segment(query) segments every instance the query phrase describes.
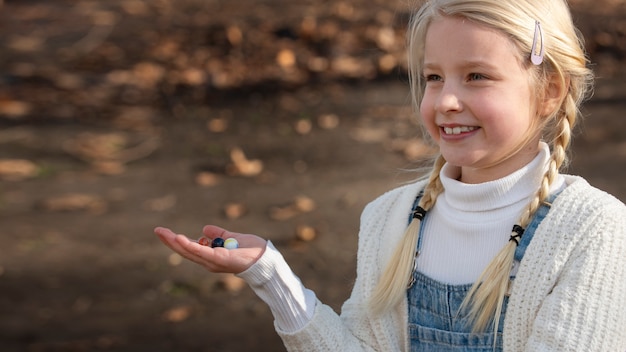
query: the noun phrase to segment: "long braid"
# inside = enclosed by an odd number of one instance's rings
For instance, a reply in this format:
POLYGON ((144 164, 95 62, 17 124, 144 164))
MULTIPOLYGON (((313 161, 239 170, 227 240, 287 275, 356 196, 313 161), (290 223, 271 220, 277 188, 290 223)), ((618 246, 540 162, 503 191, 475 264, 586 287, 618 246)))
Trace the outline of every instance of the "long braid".
POLYGON ((430 210, 434 205, 439 194, 443 192, 443 186, 441 182, 440 176, 440 172, 444 165, 446 161, 442 155, 439 155, 434 164, 433 169, 429 178, 428 183, 424 190, 424 193, 420 201, 420 206, 426 210, 430 210))
MULTIPOLYGON (((377 284, 370 299, 369 304, 372 311, 376 314, 380 314, 388 310, 400 302, 406 294, 407 286, 411 277, 416 253, 417 246, 422 219, 418 218, 413 218, 403 235, 402 239, 396 248, 394 254, 391 258, 377 284)), ((422 197, 418 205, 426 211, 432 208, 439 194, 443 189, 439 175, 441 169, 445 163, 445 159, 440 155, 435 161, 422 197)))
MULTIPOLYGON (((489 264, 471 288, 461 306, 460 311, 468 309, 470 319, 473 323, 473 332, 484 331, 493 318, 493 332, 497 333, 505 295, 509 289, 510 277, 510 272, 513 266, 515 250, 519 241, 516 236, 518 233, 512 232, 511 239, 489 264)), ((560 169, 567 161, 567 156, 566 152, 570 142, 572 129, 575 123, 578 112, 574 97, 567 95, 563 104, 563 110, 558 112, 556 128, 557 132, 552 141, 552 151, 550 156, 548 168, 535 195, 522 214, 519 221, 520 228, 526 228, 541 205, 550 194, 550 187, 556 179, 560 169)))

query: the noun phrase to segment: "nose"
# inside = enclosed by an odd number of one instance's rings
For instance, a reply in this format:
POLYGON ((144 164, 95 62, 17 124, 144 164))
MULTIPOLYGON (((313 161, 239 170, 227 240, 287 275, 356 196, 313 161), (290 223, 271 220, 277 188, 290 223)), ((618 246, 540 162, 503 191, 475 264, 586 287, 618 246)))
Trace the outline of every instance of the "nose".
POLYGON ((439 93, 435 103, 435 109, 439 112, 443 114, 454 112, 458 112, 462 110, 462 105, 460 95, 457 89, 456 89, 450 84, 444 84, 444 86, 439 93))

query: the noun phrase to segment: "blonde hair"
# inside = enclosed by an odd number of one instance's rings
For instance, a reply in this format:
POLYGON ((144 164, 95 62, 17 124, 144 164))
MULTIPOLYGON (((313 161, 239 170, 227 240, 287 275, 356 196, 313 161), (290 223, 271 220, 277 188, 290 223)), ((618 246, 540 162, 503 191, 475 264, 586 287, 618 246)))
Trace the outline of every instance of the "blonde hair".
MULTIPOLYGON (((559 94, 557 108, 538 119, 537 130, 542 132, 544 140, 550 145, 551 153, 548 168, 535 195, 525 209, 518 223, 523 229, 529 224, 534 214, 549 195, 550 186, 556 178, 560 169, 567 164, 567 152, 570 142, 572 130, 580 113, 579 107, 590 91, 593 74, 587 67, 587 60, 582 39, 574 26, 565 0, 431 0, 426 2, 412 18, 407 32, 409 75, 414 106, 418 112, 423 95, 424 83, 421 75, 424 56, 424 43, 428 28, 433 19, 444 16, 460 17, 497 30, 506 35, 518 49, 520 62, 532 71, 528 83, 536 90, 539 107, 549 90, 555 88, 559 94), (530 61, 535 25, 535 21, 539 21, 543 31, 544 59, 542 65, 534 66, 530 61)), ((508 289, 510 272, 513 264, 516 243, 510 240, 485 269, 471 288, 461 308, 467 309, 475 332, 484 331, 493 320, 493 330, 497 331, 505 294, 508 289)), ((415 218, 406 230, 402 240, 384 271, 370 299, 370 307, 375 314, 380 314, 389 310, 404 299, 413 268, 421 221, 415 218)), ((443 188, 438 175, 446 160, 440 155, 433 166, 419 206, 427 211, 432 208, 443 188)))

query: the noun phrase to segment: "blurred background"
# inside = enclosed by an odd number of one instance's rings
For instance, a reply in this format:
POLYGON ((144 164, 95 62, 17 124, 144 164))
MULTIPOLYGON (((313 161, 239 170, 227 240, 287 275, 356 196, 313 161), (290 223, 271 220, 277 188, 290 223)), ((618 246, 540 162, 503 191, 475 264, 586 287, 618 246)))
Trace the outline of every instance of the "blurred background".
MULTIPOLYGON (((349 294, 354 277, 357 230, 362 206, 384 192, 418 175, 409 171, 431 152, 423 141, 410 106, 404 55, 404 34, 411 11, 407 1, 243 0, 0 0, 0 351, 284 351, 268 310, 240 280, 228 275, 210 274, 172 253, 151 233, 155 226, 168 226, 195 239, 204 224, 213 223, 235 231, 254 233, 272 240, 307 286, 337 311, 349 294)), ((575 22, 582 32, 598 78, 594 97, 584 106, 585 119, 575 136, 569 173, 581 174, 596 186, 626 201, 625 171, 626 145, 623 114, 626 104, 626 6, 623 0, 571 0, 575 22)))

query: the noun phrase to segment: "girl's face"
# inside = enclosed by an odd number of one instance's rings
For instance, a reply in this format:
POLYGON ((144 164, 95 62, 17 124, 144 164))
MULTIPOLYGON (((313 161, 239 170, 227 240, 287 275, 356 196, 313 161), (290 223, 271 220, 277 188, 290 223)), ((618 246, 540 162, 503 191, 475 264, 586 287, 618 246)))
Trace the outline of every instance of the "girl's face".
POLYGON ((535 98, 531 92, 529 70, 520 63, 518 50, 506 36, 494 30, 461 18, 443 16, 433 21, 430 25, 426 36, 423 75, 426 82, 423 99, 420 105, 420 113, 427 131, 438 145, 447 162, 461 168, 461 181, 468 183, 482 183, 503 177, 528 164, 539 152, 539 134, 535 122, 535 98))

